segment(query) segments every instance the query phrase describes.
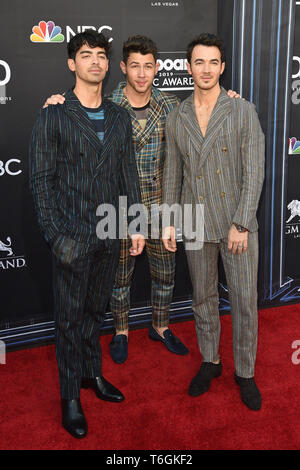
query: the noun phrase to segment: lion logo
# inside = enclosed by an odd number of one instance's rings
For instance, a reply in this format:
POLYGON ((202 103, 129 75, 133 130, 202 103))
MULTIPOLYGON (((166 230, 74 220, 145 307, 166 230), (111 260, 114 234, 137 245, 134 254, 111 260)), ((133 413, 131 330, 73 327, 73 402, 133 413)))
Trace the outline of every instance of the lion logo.
POLYGON ((289 218, 286 223, 289 223, 294 217, 299 216, 300 218, 300 201, 296 200, 292 200, 287 206, 287 207, 291 212, 291 214, 289 218))
POLYGON ((8 252, 7 256, 11 256, 13 255, 13 251, 11 247, 11 238, 9 237, 8 236, 6 240, 7 244, 3 243, 0 239, 0 251, 6 251, 8 252))

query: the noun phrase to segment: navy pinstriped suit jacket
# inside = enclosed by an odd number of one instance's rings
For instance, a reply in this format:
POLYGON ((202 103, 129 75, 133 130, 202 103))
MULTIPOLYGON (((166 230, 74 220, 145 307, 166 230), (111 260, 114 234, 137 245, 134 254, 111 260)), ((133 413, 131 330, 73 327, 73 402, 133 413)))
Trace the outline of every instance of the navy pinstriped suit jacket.
POLYGON ((104 139, 101 143, 76 95, 70 90, 65 94, 66 102, 62 105, 49 107, 41 110, 34 126, 30 149, 30 161, 31 185, 38 216, 38 220, 47 241, 52 244, 58 235, 62 235, 87 245, 99 243, 95 228, 100 219, 95 215, 98 204, 107 203, 113 204, 117 209, 119 195, 127 195, 129 205, 141 202, 141 198, 132 139, 131 119, 127 111, 119 106, 105 99, 102 102, 104 108, 105 122, 104 139))

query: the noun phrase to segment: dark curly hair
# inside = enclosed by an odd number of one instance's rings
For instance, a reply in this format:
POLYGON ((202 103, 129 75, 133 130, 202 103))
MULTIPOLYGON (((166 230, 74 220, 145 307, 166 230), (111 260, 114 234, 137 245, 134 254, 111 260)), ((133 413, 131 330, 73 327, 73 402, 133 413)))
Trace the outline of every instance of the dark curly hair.
POLYGON ((220 50, 221 58, 221 62, 225 62, 225 48, 223 40, 215 35, 208 33, 203 33, 196 37, 188 44, 187 48, 186 57, 188 62, 190 63, 193 50, 197 45, 211 46, 215 46, 216 47, 220 50))
POLYGON ((145 36, 140 35, 136 35, 128 38, 123 44, 123 61, 126 65, 129 55, 133 52, 136 53, 140 53, 143 55, 150 54, 154 55, 153 56, 156 63, 157 57, 157 47, 153 40, 145 36))
POLYGON ((72 37, 67 47, 68 51, 68 58, 75 60, 76 54, 81 47, 85 44, 92 48, 99 47, 104 49, 107 57, 109 56, 110 48, 110 44, 107 38, 103 34, 96 31, 92 29, 88 29, 83 32, 77 34, 73 37, 72 37))

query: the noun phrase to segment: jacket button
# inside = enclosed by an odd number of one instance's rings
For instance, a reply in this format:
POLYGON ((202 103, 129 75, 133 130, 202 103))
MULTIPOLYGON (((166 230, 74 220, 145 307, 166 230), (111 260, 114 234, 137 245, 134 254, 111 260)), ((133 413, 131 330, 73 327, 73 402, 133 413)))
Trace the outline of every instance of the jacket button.
POLYGON ((198 175, 198 177, 196 178, 201 179, 202 177, 202 175, 198 175))
POLYGON ((222 173, 220 172, 222 171, 218 168, 216 172, 218 174, 222 173))
POLYGON ((202 202, 204 198, 202 197, 204 196, 199 196, 199 201, 202 202))
POLYGON ((222 192, 221 195, 223 198, 225 197, 226 193, 224 192, 222 192))
POLYGON ((225 146, 222 147, 222 152, 227 152, 227 147, 225 146))

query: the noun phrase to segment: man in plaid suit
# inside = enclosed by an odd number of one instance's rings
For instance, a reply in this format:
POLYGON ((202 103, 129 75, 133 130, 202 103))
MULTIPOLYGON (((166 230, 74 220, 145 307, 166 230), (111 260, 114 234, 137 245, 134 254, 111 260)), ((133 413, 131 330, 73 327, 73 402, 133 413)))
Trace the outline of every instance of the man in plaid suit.
MULTIPOLYGON (((152 86, 155 75, 158 70, 156 46, 151 39, 143 36, 132 36, 123 44, 123 60, 120 65, 123 73, 126 77, 126 82, 120 83, 109 98, 115 103, 127 109, 131 117, 133 132, 133 139, 143 204, 150 210, 152 204, 161 204, 161 185, 165 155, 165 124, 167 114, 179 104, 178 98, 162 92, 152 86)), ((152 325, 149 329, 149 335, 151 339, 163 342, 170 352, 182 355, 188 354, 188 350, 169 328, 169 311, 173 293, 175 270, 175 255, 166 251, 160 238, 151 238, 151 226, 146 243, 146 248, 150 269, 151 281, 152 325)), ((135 263, 135 259, 129 255, 128 248, 129 240, 122 240, 120 259, 111 300, 111 310, 115 321, 116 333, 110 345, 111 356, 115 362, 121 363, 126 360, 128 352, 128 315, 130 308, 130 285, 135 263)))

